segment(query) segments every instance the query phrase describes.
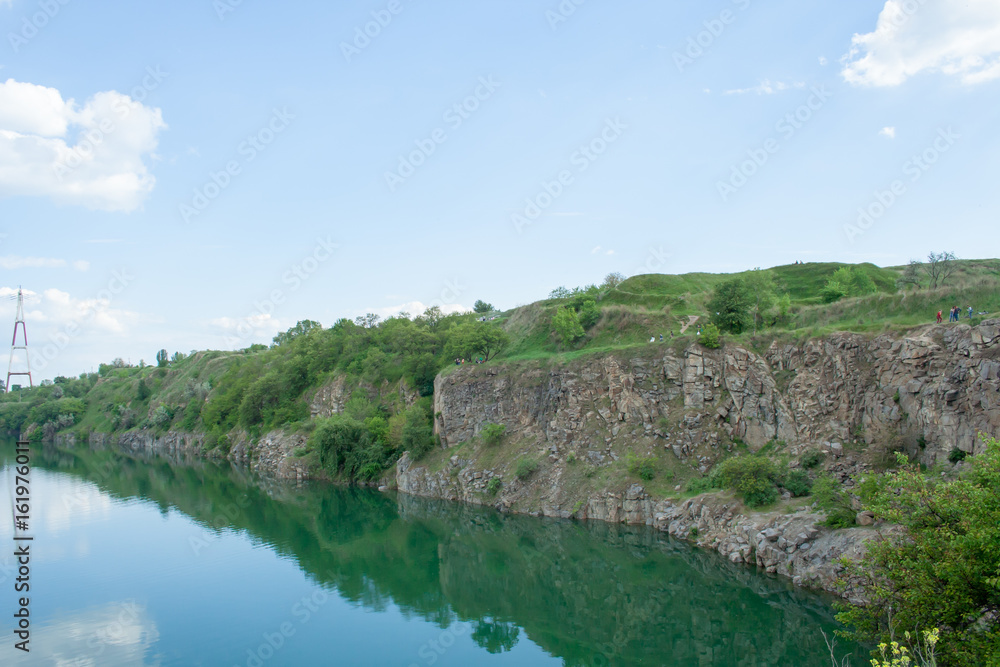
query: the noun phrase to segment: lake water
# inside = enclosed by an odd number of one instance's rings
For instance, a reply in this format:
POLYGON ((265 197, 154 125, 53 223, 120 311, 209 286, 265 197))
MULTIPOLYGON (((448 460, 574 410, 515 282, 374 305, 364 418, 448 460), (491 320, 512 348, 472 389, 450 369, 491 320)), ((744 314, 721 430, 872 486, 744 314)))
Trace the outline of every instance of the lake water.
MULTIPOLYGON (((820 630, 834 630, 830 598, 795 589, 786 580, 762 574, 648 528, 506 516, 487 509, 321 484, 288 485, 261 480, 228 465, 153 457, 143 460, 108 450, 33 445, 31 487, 30 654, 14 649, 15 576, 12 519, 0 521, 0 601, 0 665, 121 666, 157 665, 264 666, 351 665, 727 665, 825 665, 830 661, 820 630)), ((4 517, 12 495, 14 443, 2 443, 4 517)), ((856 650, 854 664, 867 664, 856 650)))

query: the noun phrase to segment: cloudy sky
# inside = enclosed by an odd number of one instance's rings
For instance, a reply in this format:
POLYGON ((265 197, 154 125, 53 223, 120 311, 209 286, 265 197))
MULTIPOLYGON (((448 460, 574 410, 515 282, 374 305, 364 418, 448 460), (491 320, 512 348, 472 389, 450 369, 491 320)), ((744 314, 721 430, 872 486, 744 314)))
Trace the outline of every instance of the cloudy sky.
POLYGON ((81 373, 115 357, 152 362, 156 350, 231 349, 265 341, 305 317, 330 325, 341 316, 470 306, 479 297, 505 308, 539 299, 555 287, 599 282, 606 273, 726 271, 812 260, 870 261, 887 266, 943 249, 967 258, 997 256, 997 183, 1000 142, 1000 4, 994 0, 890 0, 839 2, 720 0, 707 2, 524 0, 436 3, 407 0, 271 3, 254 0, 183 0, 171 3, 0 0, 0 332, 13 327, 13 294, 20 284, 28 291, 27 322, 38 378, 81 373))

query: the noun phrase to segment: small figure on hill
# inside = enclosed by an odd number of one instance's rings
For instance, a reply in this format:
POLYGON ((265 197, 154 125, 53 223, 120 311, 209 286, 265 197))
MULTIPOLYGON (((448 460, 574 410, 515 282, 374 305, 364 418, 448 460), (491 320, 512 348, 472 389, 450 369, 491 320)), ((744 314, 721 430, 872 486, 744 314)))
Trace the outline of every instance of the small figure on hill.
POLYGON ((654 343, 655 341, 655 337, 651 336, 650 340, 649 341, 650 343, 654 343))
POLYGON ((973 308, 970 304, 967 311, 968 315, 968 319, 972 320, 973 316, 973 312, 974 314, 973 308))
POLYGON ((936 319, 936 323, 938 324, 942 323, 943 319, 942 316, 942 312, 940 309, 937 313, 936 319))
POLYGON ((659 334, 659 342, 663 342, 663 335, 661 334, 659 334))

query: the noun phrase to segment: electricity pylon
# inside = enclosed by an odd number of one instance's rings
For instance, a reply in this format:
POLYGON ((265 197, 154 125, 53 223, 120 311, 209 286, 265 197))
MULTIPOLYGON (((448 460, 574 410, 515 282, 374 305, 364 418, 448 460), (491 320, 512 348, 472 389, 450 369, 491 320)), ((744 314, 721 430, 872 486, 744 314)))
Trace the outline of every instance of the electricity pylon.
POLYGON ((23 308, 23 293, 19 285, 17 297, 17 310, 8 367, 8 372, 5 387, 6 392, 11 391, 11 385, 10 381, 12 376, 27 376, 29 381, 29 387, 33 387, 30 364, 23 308), (23 350, 26 370, 24 371, 12 371, 15 355, 18 350, 23 350), (17 335, 19 325, 22 335, 22 345, 17 345, 17 335))

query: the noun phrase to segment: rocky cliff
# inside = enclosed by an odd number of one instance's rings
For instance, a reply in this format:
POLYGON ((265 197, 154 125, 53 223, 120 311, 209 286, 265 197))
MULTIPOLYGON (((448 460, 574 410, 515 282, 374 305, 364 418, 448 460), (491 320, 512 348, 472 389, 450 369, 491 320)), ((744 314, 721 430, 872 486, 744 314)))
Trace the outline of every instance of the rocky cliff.
POLYGON ((573 492, 579 462, 598 471, 631 452, 660 452, 704 473, 733 446, 745 441, 752 450, 780 440, 793 457, 813 448, 830 455, 826 467, 850 488, 855 475, 866 469, 864 448, 892 442, 928 464, 946 460, 953 449, 976 454, 984 447, 978 435, 1000 433, 1000 319, 974 326, 926 327, 901 338, 841 333, 802 342, 774 343, 761 352, 734 345, 711 351, 695 344, 683 349, 653 344, 640 352, 616 353, 558 365, 527 364, 463 367, 438 377, 435 388, 435 428, 445 449, 446 466, 416 463, 405 456, 397 466, 396 483, 401 492, 497 506, 500 510, 629 523, 644 523, 717 549, 735 562, 748 562, 812 585, 831 589, 841 555, 857 556, 870 529, 830 531, 816 526, 819 517, 804 506, 771 513, 750 513, 733 498, 710 496, 681 500, 678 493, 652 496, 641 486, 609 475, 603 489, 589 483, 586 497, 573 492), (474 444, 487 423, 506 426, 505 447, 521 451, 506 459, 474 444), (514 474, 516 459, 535 457, 541 470, 523 478, 514 474))
POLYGON ((694 344, 682 351, 652 344, 643 353, 610 355, 564 366, 468 366, 438 378, 435 387, 436 431, 446 447, 474 439, 487 422, 504 424, 515 437, 535 439, 559 450, 600 451, 619 439, 647 438, 649 442, 672 449, 680 457, 692 456, 703 444, 713 448, 736 437, 757 448, 776 438, 798 448, 863 438, 869 441, 890 428, 915 435, 923 462, 930 464, 947 456, 954 447, 971 454, 983 450, 978 434, 1000 432, 1000 320, 988 320, 977 326, 929 327, 903 338, 842 333, 798 344, 774 342, 761 354, 736 345, 713 351, 694 344))

